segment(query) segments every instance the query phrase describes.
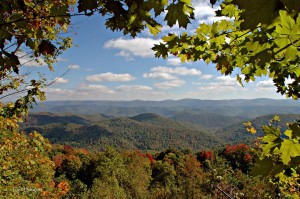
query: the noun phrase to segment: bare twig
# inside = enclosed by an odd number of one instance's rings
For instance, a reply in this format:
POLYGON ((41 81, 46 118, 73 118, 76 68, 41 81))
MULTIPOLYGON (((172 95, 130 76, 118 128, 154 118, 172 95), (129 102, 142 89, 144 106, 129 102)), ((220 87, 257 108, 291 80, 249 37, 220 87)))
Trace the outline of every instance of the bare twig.
POLYGON ((216 184, 216 188, 220 191, 226 196, 230 199, 235 199, 229 195, 229 194, 224 191, 217 185, 216 184))

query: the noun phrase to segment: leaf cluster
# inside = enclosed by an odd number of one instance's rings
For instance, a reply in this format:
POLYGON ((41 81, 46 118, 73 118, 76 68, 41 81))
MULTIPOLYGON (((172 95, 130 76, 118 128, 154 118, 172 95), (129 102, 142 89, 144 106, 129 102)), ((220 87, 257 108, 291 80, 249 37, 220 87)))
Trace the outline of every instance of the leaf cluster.
POLYGON ((300 97, 299 83, 300 67, 299 69, 300 55, 299 51, 300 41, 300 3, 297 1, 286 1, 282 0, 262 1, 258 0, 252 1, 241 0, 243 1, 226 0, 221 3, 221 10, 216 12, 217 16, 226 18, 210 24, 200 24, 195 33, 190 35, 186 32, 178 36, 173 34, 163 37, 163 42, 152 48, 156 51, 156 56, 165 58, 171 54, 178 56, 183 62, 203 60, 208 63, 213 62, 216 66, 217 70, 226 75, 230 75, 235 72, 237 73, 237 79, 242 85, 242 81, 248 82, 253 81, 258 77, 263 76, 268 76, 273 80, 278 92, 292 98, 296 99, 300 97))
POLYGON ((123 31, 123 34, 130 34, 131 36, 135 36, 142 31, 147 27, 153 35, 157 35, 159 33, 162 26, 155 18, 162 13, 168 11, 164 19, 167 23, 171 27, 178 22, 179 26, 186 28, 189 23, 190 23, 190 19, 194 19, 194 16, 192 4, 190 0, 177 0, 173 1, 161 0, 140 0, 136 1, 132 0, 121 0, 117 1, 99 0, 78 0, 78 11, 84 13, 88 16, 92 15, 97 12, 106 17, 106 27, 114 31, 123 31))
MULTIPOLYGON (((262 149, 260 156, 260 160, 257 161, 258 166, 253 169, 253 173, 257 175, 269 175, 273 176, 272 180, 274 184, 279 185, 280 192, 292 198, 297 198, 297 194, 300 188, 298 184, 300 173, 300 169, 299 165, 300 161, 300 125, 297 123, 291 123, 287 125, 289 128, 282 133, 280 127, 275 127, 271 123, 267 126, 263 126, 263 130, 266 135, 260 139, 261 144, 260 148, 262 149)), ((278 116, 275 116, 270 122, 275 122, 280 120, 278 116)))

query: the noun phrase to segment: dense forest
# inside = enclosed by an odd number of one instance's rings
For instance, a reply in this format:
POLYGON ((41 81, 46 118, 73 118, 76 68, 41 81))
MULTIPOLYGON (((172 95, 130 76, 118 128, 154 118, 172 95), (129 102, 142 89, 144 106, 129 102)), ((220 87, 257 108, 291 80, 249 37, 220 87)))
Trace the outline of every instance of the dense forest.
POLYGON ((9 153, 17 153, 14 165, 7 167, 12 160, 8 160, 2 163, 5 174, 1 180, 7 185, 1 188, 1 196, 8 198, 38 198, 42 196, 48 198, 225 198, 229 196, 236 198, 252 198, 275 197, 280 193, 279 189, 263 177, 249 175, 255 159, 257 151, 244 144, 228 146, 217 151, 205 150, 194 151, 170 149, 155 153, 147 153, 137 150, 119 150, 109 147, 103 151, 92 152, 82 148, 76 148, 66 145, 50 145, 38 135, 31 134, 32 142, 30 146, 43 148, 45 150, 32 152, 28 151, 28 143, 20 142, 25 135, 19 133, 14 139, 20 143, 12 143, 5 146, 18 150, 9 153), (10 176, 18 180, 11 183, 10 176), (24 171, 24 166, 31 169, 24 171))
MULTIPOLYGON (((102 114, 92 115, 84 115, 44 113, 34 113, 29 116, 24 123, 21 124, 21 129, 28 133, 34 131, 41 132, 42 135, 47 138, 53 143, 58 143, 78 147, 86 148, 90 150, 104 150, 108 145, 120 149, 127 149, 158 151, 165 150, 169 148, 198 150, 203 149, 213 149, 230 144, 237 144, 244 143, 253 146, 256 139, 263 136, 262 126, 267 124, 274 116, 274 114, 270 115, 262 116, 252 119, 244 119, 207 113, 203 114, 196 114, 180 112, 168 118, 152 113, 146 113, 130 117, 120 117, 106 116, 102 114), (257 129, 257 133, 254 135, 248 132, 244 123, 250 121, 255 129, 257 129)), ((300 118, 298 114, 278 114, 281 120, 275 124, 281 127, 283 131, 287 129, 286 123, 292 123, 300 118)))

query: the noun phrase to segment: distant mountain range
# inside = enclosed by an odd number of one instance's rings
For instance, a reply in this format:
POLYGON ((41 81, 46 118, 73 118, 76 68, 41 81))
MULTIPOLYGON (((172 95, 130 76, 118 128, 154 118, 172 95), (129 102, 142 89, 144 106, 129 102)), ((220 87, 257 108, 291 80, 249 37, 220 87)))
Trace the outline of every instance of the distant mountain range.
POLYGON ((77 114, 98 114, 103 113, 108 116, 119 117, 121 116, 126 117, 130 117, 145 113, 155 113, 162 116, 169 117, 176 115, 180 112, 187 112, 190 114, 198 114, 202 115, 209 114, 217 114, 221 116, 227 116, 244 119, 253 119, 257 117, 272 114, 300 114, 300 102, 295 100, 285 99, 287 100, 263 99, 218 100, 181 99, 183 100, 146 101, 137 100, 133 101, 49 101, 41 103, 35 106, 32 111, 35 112, 68 113, 77 114))
POLYGON ((225 144, 248 143, 252 144, 257 137, 262 135, 261 126, 268 124, 268 121, 276 114, 281 117, 281 122, 277 124, 284 127, 286 122, 291 122, 300 119, 300 105, 299 101, 285 100, 257 99, 253 100, 194 100, 187 99, 178 101, 168 100, 159 102, 149 101, 138 101, 120 102, 114 101, 68 101, 47 102, 34 108, 34 111, 50 111, 48 112, 32 112, 21 127, 27 132, 36 130, 48 138, 53 143, 58 143, 98 150, 102 150, 107 146, 113 146, 123 149, 156 150, 162 150, 168 148, 175 148, 182 149, 186 148, 195 149, 214 148, 225 144), (243 122, 251 121, 258 131, 256 135, 252 135, 247 132, 243 122))

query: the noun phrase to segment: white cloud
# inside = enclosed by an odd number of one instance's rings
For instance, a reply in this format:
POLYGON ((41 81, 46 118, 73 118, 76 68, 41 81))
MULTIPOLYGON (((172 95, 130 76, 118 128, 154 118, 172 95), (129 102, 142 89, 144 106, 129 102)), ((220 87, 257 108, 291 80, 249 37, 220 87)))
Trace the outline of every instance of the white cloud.
POLYGON ((163 25, 162 29, 161 27, 161 32, 164 34, 172 33, 176 35, 182 34, 181 33, 186 31, 187 30, 181 27, 179 27, 178 22, 176 24, 171 27, 167 25, 163 25))
POLYGON ((171 74, 163 72, 154 72, 152 73, 144 73, 143 76, 145 78, 162 79, 165 80, 172 80, 177 79, 177 77, 171 74))
MULTIPOLYGON (((174 68, 172 67, 159 66, 151 68, 151 73, 144 73, 143 76, 145 78, 160 79, 165 80, 178 80, 180 79, 176 76, 183 75, 201 75, 201 71, 198 70, 194 68, 188 69, 190 68, 182 67, 176 67, 174 68)), ((158 83, 159 87, 161 87, 160 84, 162 83, 158 83)), ((163 85, 168 83, 170 82, 165 82, 163 85)), ((175 81, 171 81, 173 82, 175 81)))
POLYGON ((285 80, 286 85, 289 84, 293 83, 295 81, 293 79, 289 78, 285 80))
POLYGON ((89 85, 85 84, 81 84, 79 87, 71 89, 72 90, 57 88, 46 88, 47 100, 138 100, 136 99, 145 100, 160 100, 179 97, 175 96, 171 93, 154 90, 151 87, 143 85, 121 85, 114 88, 111 88, 104 85, 99 85, 93 84, 89 85))
POLYGON ((246 90, 246 88, 243 88, 238 82, 235 78, 228 76, 220 76, 215 78, 216 81, 208 83, 195 83, 193 84, 199 85, 198 90, 204 91, 207 90, 218 92, 224 92, 240 90, 246 90))
POLYGON ((155 87, 159 89, 168 89, 172 88, 181 87, 185 84, 185 81, 178 79, 176 80, 168 81, 157 83, 154 84, 155 87))
POLYGON ((275 87, 273 82, 270 78, 270 80, 265 80, 261 81, 256 84, 257 89, 261 91, 266 91, 264 92, 269 91, 275 91, 275 87))
POLYGON ((122 85, 117 87, 116 86, 116 90, 121 91, 131 92, 136 91, 148 91, 152 90, 152 88, 148 86, 140 85, 122 85))
POLYGON ((72 64, 73 65, 69 65, 68 68, 69 69, 74 70, 75 69, 79 69, 80 67, 80 65, 72 64))
POLYGON ((63 78, 64 77, 57 77, 59 78, 55 78, 53 81, 56 83, 68 83, 68 80, 63 78))
POLYGON ((178 57, 174 58, 168 58, 167 61, 168 66, 169 65, 178 66, 182 63, 180 59, 181 58, 176 58, 178 57))
POLYGON ((257 83, 257 87, 263 88, 274 87, 274 84, 272 80, 265 80, 261 81, 257 83))
POLYGON ((155 40, 150 38, 137 38, 129 39, 117 38, 119 39, 111 40, 107 41, 104 45, 105 48, 113 49, 117 49, 121 50, 117 55, 126 57, 127 58, 134 56, 143 57, 154 57, 154 51, 151 49, 154 45, 159 43, 159 40, 155 40))
POLYGON ((49 88, 45 88, 45 93, 48 94, 46 95, 51 94, 50 97, 53 93, 53 95, 65 95, 72 94, 75 92, 72 90, 70 90, 58 88, 51 88, 47 87, 49 88))
POLYGON ((135 79, 134 77, 127 73, 125 74, 114 74, 110 72, 106 73, 102 73, 102 74, 91 75, 86 77, 86 80, 92 82, 104 82, 102 81, 109 82, 122 82, 131 81, 135 79))
POLYGON ((229 18, 223 17, 217 17, 215 13, 215 11, 220 9, 220 6, 216 5, 213 8, 211 5, 209 1, 210 0, 198 0, 193 2, 195 10, 194 11, 195 15, 195 19, 197 20, 199 24, 202 23, 207 23, 211 24, 216 21, 224 19, 228 19, 229 18))
POLYGON ((199 78, 203 79, 208 80, 213 78, 213 75, 206 74, 208 75, 201 75, 201 77, 199 78))
POLYGON ((201 75, 201 71, 194 68, 188 69, 190 68, 182 67, 176 67, 174 68, 162 66, 156 66, 158 67, 154 67, 150 70, 153 72, 168 73, 172 74, 185 75, 201 75))
POLYGON ((215 10, 210 4, 208 0, 203 0, 205 1, 201 0, 203 1, 195 1, 193 2, 194 8, 194 12, 196 20, 197 19, 207 19, 208 17, 215 16, 215 10))
POLYGON ((80 88, 80 90, 90 91, 94 91, 97 92, 110 94, 114 93, 114 91, 110 89, 106 86, 102 85, 81 85, 80 88))
POLYGON ((123 50, 118 53, 114 55, 125 57, 127 61, 134 60, 134 59, 129 52, 123 50))
POLYGON ((220 76, 215 79, 219 82, 213 83, 210 84, 214 84, 222 86, 235 86, 239 85, 238 81, 236 80, 237 79, 229 76, 220 76))

